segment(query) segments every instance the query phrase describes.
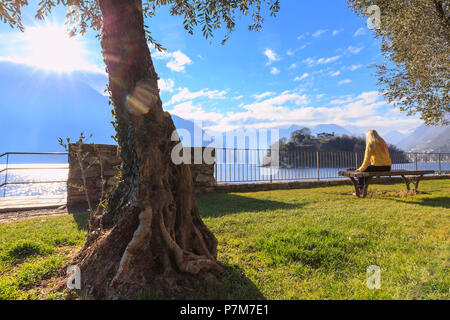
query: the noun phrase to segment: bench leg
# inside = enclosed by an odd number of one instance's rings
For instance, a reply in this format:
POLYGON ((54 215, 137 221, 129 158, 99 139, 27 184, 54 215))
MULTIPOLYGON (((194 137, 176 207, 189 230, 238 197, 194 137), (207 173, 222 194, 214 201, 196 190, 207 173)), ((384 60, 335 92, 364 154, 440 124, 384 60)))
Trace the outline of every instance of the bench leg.
POLYGON ((359 193, 358 183, 356 179, 353 177, 349 177, 351 180, 353 184, 355 191, 356 195, 360 198, 360 197, 364 198, 367 196, 368 188, 369 185, 372 179, 372 177, 367 177, 365 180, 365 182, 362 189, 363 189, 362 194, 359 193))
POLYGON ((417 192, 418 190, 419 183, 423 176, 424 175, 420 175, 419 178, 418 176, 414 183, 414 191, 417 192))
POLYGON ((407 191, 409 192, 410 190, 410 181, 411 183, 410 179, 409 179, 403 175, 401 175, 402 180, 405 182, 407 191))
POLYGON ((353 177, 349 177, 351 180, 353 184, 357 197, 360 197, 360 194, 359 193, 357 180, 353 177))
POLYGON ((418 190, 419 183, 423 176, 424 175, 421 175, 415 178, 410 178, 406 177, 403 175, 401 175, 402 178, 406 185, 407 191, 409 192, 411 188, 410 189, 410 184, 413 183, 414 187, 414 192, 417 192, 418 190))
POLYGON ((366 198, 368 190, 369 185, 372 179, 372 177, 367 177, 363 186, 363 192, 362 197, 365 198, 366 198))

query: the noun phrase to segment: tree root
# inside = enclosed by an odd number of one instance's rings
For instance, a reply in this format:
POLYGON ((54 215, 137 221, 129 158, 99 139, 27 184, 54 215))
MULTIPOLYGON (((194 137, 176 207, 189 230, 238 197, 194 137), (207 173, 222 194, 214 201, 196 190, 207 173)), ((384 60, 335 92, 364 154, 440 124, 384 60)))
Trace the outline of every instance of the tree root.
POLYGON ((118 270, 115 276, 111 282, 111 287, 116 287, 118 282, 123 282, 130 281, 129 277, 132 272, 133 264, 133 259, 140 259, 139 253, 143 250, 148 249, 150 243, 146 243, 146 239, 150 239, 151 235, 152 211, 151 207, 148 207, 140 213, 139 218, 139 225, 134 234, 132 239, 126 248, 119 265, 118 270))

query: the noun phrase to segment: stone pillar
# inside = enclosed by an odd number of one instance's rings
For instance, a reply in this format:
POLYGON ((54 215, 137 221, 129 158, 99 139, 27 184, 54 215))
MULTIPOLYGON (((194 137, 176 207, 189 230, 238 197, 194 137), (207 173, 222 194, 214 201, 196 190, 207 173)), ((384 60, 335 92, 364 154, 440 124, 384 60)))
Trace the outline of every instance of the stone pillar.
POLYGON ((201 194, 211 192, 217 184, 216 180, 214 176, 214 164, 205 163, 205 159, 201 159, 201 163, 198 164, 194 163, 194 153, 196 152, 200 153, 201 148, 202 155, 205 153, 209 154, 213 157, 215 162, 215 157, 216 157, 214 148, 199 147, 199 148, 184 148, 183 152, 191 152, 191 162, 190 166, 191 172, 193 179, 196 194, 201 194))

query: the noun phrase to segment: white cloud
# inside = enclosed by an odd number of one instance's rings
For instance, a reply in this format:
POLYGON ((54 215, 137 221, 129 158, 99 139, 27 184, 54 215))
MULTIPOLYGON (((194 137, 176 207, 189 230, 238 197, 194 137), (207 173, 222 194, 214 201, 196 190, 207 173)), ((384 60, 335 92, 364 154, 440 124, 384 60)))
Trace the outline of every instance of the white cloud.
POLYGON ((303 34, 302 34, 297 37, 298 40, 300 41, 306 39, 306 37, 310 34, 308 32, 303 34))
POLYGON ((240 100, 245 96, 241 95, 238 95, 240 96, 236 96, 231 99, 235 100, 240 100))
POLYGON ((342 28, 340 29, 336 29, 332 31, 332 35, 335 36, 340 33, 345 29, 342 28))
POLYGON ((357 64, 359 65, 352 65, 348 67, 345 68, 349 70, 351 71, 354 71, 364 66, 361 64, 357 64))
POLYGON ((334 100, 330 102, 331 105, 335 105, 342 110, 345 114, 345 119, 355 119, 364 118, 364 116, 369 118, 376 115, 377 109, 383 106, 386 106, 386 102, 382 98, 378 91, 369 91, 361 93, 357 96, 350 95, 344 96, 340 99, 334 100))
POLYGON ((308 73, 304 73, 303 75, 299 77, 300 76, 295 77, 294 80, 295 81, 300 81, 307 78, 308 76, 309 78, 309 74, 308 73))
POLYGON ((338 85, 342 85, 351 83, 353 81, 349 79, 345 79, 340 81, 339 80, 338 85))
POLYGON ((330 72, 330 76, 334 77, 337 76, 338 76, 342 73, 339 71, 335 71, 337 72, 330 72))
POLYGON ((354 37, 361 36, 361 35, 365 35, 367 32, 366 28, 360 27, 362 28, 360 28, 354 33, 354 37))
POLYGON ((297 66, 298 65, 294 63, 290 65, 288 69, 290 70, 296 68, 297 66))
POLYGON ((289 91, 285 91, 279 95, 260 101, 251 104, 243 105, 244 112, 228 113, 227 116, 226 121, 229 125, 235 123, 243 122, 254 119, 255 120, 286 120, 286 116, 282 113, 289 110, 289 106, 293 107, 308 104, 308 99, 306 95, 301 95, 301 94, 289 91))
POLYGON ((276 75, 280 73, 280 70, 278 68, 274 67, 272 67, 270 73, 274 75, 276 75))
POLYGON ((167 106, 178 103, 183 101, 192 100, 199 98, 204 97, 211 99, 224 99, 224 97, 227 93, 226 89, 222 91, 217 90, 213 90, 203 89, 199 91, 194 92, 190 92, 188 88, 180 88, 178 93, 172 96, 170 101, 165 104, 165 106, 167 106))
POLYGON ((313 58, 308 58, 302 61, 310 67, 317 65, 323 64, 327 64, 338 60, 342 57, 339 55, 337 56, 330 57, 326 58, 324 57, 316 60, 313 58))
POLYGON ((166 64, 167 67, 172 70, 177 72, 184 71, 185 69, 185 65, 190 64, 192 62, 188 56, 181 52, 181 51, 178 50, 172 53, 172 57, 173 59, 166 64))
MULTIPOLYGON (((298 91, 289 90, 277 95, 272 92, 254 96, 266 96, 250 104, 240 103, 241 111, 222 114, 216 112, 204 110, 200 105, 195 105, 190 101, 175 106, 172 112, 184 118, 214 122, 206 129, 216 131, 232 130, 242 128, 254 129, 283 127, 295 124, 311 126, 323 123, 333 123, 343 126, 351 126, 360 128, 363 132, 369 127, 381 130, 390 129, 393 125, 400 130, 409 130, 420 124, 420 120, 404 117, 386 112, 381 112, 381 108, 389 107, 377 91, 362 92, 358 95, 346 95, 332 101, 328 107, 314 107, 309 105, 310 102, 308 96, 298 91)), ((323 98, 324 94, 317 94, 314 98, 319 99, 323 98)))
MULTIPOLYGON (((298 92, 285 91, 279 95, 268 99, 251 104, 243 105, 245 111, 241 112, 230 113, 210 129, 220 131, 227 130, 231 130, 243 127, 248 128, 264 128, 286 126, 301 123, 308 123, 312 125, 326 122, 329 123, 343 122, 338 117, 344 117, 348 115, 343 110, 345 108, 340 106, 332 108, 308 106, 309 100, 307 96, 298 92)), ((318 99, 324 95, 317 95, 318 99)))
POLYGON ((175 105, 172 109, 168 110, 171 114, 174 114, 184 119, 190 120, 205 121, 217 122, 224 118, 222 114, 215 112, 210 112, 203 110, 200 105, 193 105, 193 101, 188 101, 175 105))
POLYGON ((344 51, 348 54, 357 54, 363 50, 363 47, 358 47, 350 46, 344 51))
POLYGON ((302 50, 313 43, 309 42, 307 43, 306 43, 300 47, 300 50, 302 50))
POLYGON ((169 78, 170 79, 159 79, 158 82, 158 86, 161 92, 167 91, 168 92, 173 92, 174 85, 174 81, 173 80, 169 78))
POLYGON ((316 63, 315 59, 311 58, 307 58, 303 60, 304 63, 311 67, 315 65, 316 63))
POLYGON ((317 60, 317 64, 328 64, 328 63, 336 61, 342 57, 340 56, 332 56, 334 57, 326 58, 321 58, 317 60))
POLYGON ((287 50, 286 54, 289 56, 291 56, 295 54, 295 51, 289 50, 287 50))
POLYGON ((269 92, 265 92, 261 94, 256 94, 251 97, 255 98, 256 100, 260 100, 273 95, 276 93, 272 92, 268 91, 269 92))
POLYGON ((346 96, 342 96, 337 99, 333 100, 329 102, 332 105, 336 105, 345 104, 350 102, 354 100, 355 99, 354 96, 350 95, 344 95, 346 96))
POLYGON ((152 56, 156 59, 170 59, 170 61, 165 65, 171 70, 176 72, 180 72, 185 70, 185 66, 191 64, 192 60, 185 54, 179 50, 172 52, 167 52, 169 51, 160 52, 155 50, 152 52, 152 56))
POLYGON ((268 65, 276 61, 278 61, 282 59, 272 50, 268 48, 264 51, 264 55, 270 60, 265 64, 268 65))
POLYGON ((327 32, 329 30, 327 29, 320 29, 318 30, 311 35, 314 37, 318 37, 327 32))

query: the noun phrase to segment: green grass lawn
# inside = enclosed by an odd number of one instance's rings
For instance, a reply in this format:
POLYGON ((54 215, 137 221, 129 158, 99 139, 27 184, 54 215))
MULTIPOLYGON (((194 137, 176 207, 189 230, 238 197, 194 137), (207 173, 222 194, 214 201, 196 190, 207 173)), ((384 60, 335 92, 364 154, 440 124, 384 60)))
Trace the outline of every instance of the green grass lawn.
MULTIPOLYGON (((421 193, 407 196, 399 191, 404 189, 404 184, 373 185, 367 199, 358 199, 351 196, 352 186, 342 186, 246 193, 222 193, 200 196, 198 200, 201 216, 218 238, 218 259, 227 272, 219 281, 191 298, 265 299, 448 299, 450 284, 450 180, 421 181, 421 193), (377 290, 367 288, 367 268, 370 264, 381 267, 381 288, 377 290)), ((86 232, 87 213, 47 218, 39 218, 0 224, 0 299, 65 298, 64 294, 43 294, 40 285, 60 268, 72 251, 83 244, 86 232)))

